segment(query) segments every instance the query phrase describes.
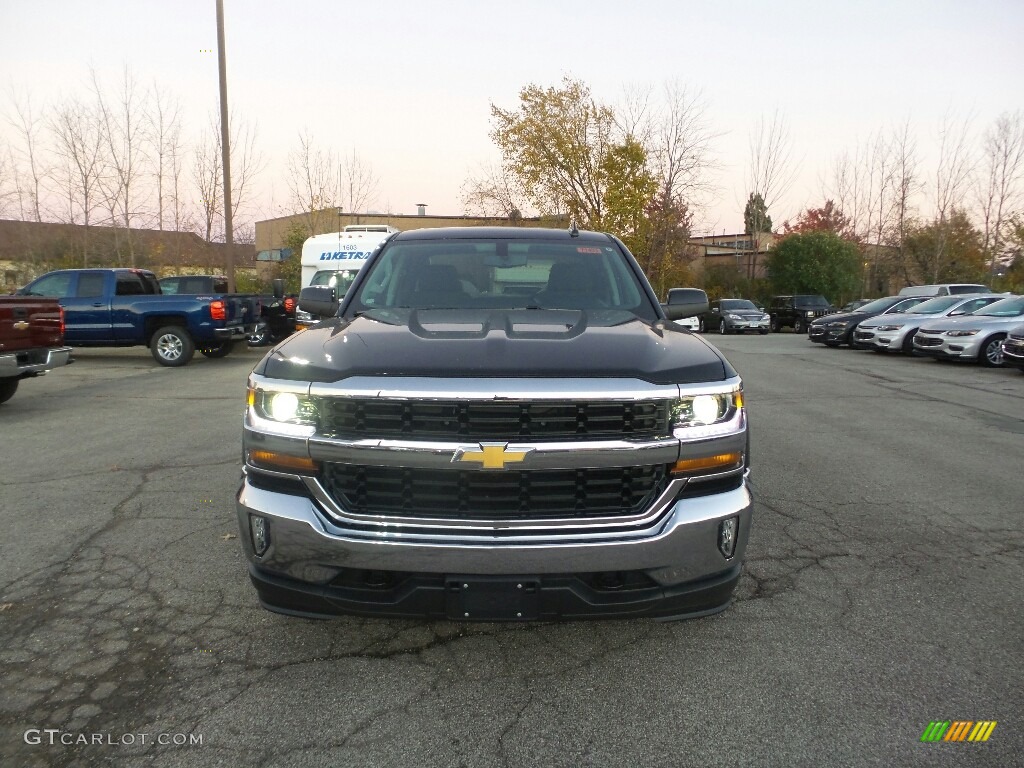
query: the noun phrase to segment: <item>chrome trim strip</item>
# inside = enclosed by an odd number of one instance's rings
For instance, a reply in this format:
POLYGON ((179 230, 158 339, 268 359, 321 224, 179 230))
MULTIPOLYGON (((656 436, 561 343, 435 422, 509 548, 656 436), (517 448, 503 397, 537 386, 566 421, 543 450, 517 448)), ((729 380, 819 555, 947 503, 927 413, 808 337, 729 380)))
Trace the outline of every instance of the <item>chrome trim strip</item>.
MULTIPOLYGON (((680 441, 669 436, 664 440, 634 443, 626 441, 549 442, 508 442, 505 449, 510 452, 526 452, 523 460, 508 468, 525 470, 623 467, 645 464, 671 464, 679 458, 680 441)), ((493 441, 436 442, 391 440, 363 440, 347 441, 314 437, 309 439, 309 456, 317 461, 387 467, 452 469, 452 459, 461 451, 473 451, 493 441)), ((485 469, 482 464, 467 464, 458 468, 468 471, 492 472, 501 470, 485 469)))
POLYGON ((678 398, 681 394, 727 392, 741 385, 738 376, 719 383, 687 385, 656 385, 638 379, 536 378, 509 379, 499 378, 475 378, 375 377, 355 376, 333 383, 313 383, 309 390, 309 395, 327 397, 372 397, 390 399, 442 400, 555 400, 574 399, 596 401, 637 401, 678 398))
POLYGON ((437 539, 439 532, 456 537, 463 536, 470 532, 476 537, 491 531, 512 529, 537 535, 574 529, 588 536, 595 532, 615 529, 614 535, 620 537, 629 534, 621 529, 643 527, 645 531, 672 506, 673 500, 686 484, 687 478, 674 478, 646 511, 633 516, 581 518, 558 518, 539 520, 468 520, 460 518, 435 518, 364 515, 349 512, 336 503, 316 477, 302 477, 303 482, 334 525, 371 525, 382 529, 384 534, 403 539, 437 539))

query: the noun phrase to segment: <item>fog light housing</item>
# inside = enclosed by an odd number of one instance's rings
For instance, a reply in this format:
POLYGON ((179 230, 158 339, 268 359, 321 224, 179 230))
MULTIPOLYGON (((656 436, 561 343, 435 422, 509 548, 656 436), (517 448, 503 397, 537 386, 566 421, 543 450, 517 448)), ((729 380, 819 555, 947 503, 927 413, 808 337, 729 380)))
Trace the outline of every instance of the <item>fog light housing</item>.
POLYGON ((265 518, 255 515, 250 515, 250 527, 251 539, 254 552, 257 556, 262 556, 268 548, 270 542, 269 525, 265 518))
POLYGON ((739 517, 733 517, 723 520, 720 524, 719 528, 718 543, 719 548, 724 557, 730 558, 734 555, 738 531, 739 517))

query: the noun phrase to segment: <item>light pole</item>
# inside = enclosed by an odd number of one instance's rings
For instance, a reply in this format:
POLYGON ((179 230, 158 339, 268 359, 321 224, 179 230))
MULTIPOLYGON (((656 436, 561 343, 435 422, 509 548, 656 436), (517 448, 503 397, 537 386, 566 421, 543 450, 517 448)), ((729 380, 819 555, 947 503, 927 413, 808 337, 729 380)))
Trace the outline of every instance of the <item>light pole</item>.
POLYGON ((229 291, 235 292, 235 270, 233 246, 232 202, 231 193, 229 127, 226 76, 226 61, 223 0, 216 0, 216 14, 218 45, 219 86, 220 100, 222 159, 223 170, 225 237, 227 253, 226 268, 229 291))

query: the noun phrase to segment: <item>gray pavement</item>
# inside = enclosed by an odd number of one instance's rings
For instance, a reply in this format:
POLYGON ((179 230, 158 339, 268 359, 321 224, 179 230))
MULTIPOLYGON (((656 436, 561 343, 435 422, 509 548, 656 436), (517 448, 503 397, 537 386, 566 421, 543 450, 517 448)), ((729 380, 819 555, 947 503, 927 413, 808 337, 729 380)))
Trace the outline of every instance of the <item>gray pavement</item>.
POLYGON ((283 618, 260 610, 245 573, 232 507, 240 470, 240 424, 246 374, 260 357, 253 350, 176 369, 159 368, 144 350, 82 350, 75 365, 24 385, 0 414, 0 765, 305 766, 1023 766, 1022 669, 1024 374, 820 347, 788 332, 771 336, 712 337, 744 377, 752 426, 756 512, 746 568, 734 605, 716 617, 669 624, 642 621, 515 625, 345 619, 323 622, 283 618), (920 743, 920 735, 931 720, 998 720, 987 743, 920 743))

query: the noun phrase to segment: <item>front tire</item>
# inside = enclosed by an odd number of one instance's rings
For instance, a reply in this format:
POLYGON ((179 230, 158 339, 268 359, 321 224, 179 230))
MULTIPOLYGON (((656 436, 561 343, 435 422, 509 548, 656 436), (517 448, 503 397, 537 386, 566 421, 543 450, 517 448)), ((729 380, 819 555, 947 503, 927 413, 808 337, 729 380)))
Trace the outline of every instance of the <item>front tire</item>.
POLYGON ((793 328, 795 333, 799 334, 803 332, 805 328, 804 323, 802 318, 795 318, 793 328))
POLYGON ((214 359, 226 357, 234 348, 234 341, 225 341, 219 347, 200 349, 201 354, 208 358, 214 359))
POLYGON ((912 355, 914 350, 913 342, 916 335, 917 330, 915 329, 909 332, 908 332, 901 346, 901 352, 904 354, 912 355))
POLYGON ((705 333, 705 323, 703 318, 702 317, 698 319, 698 332, 701 333, 705 333))
POLYGON ((774 317, 772 317, 769 323, 770 331, 776 333, 780 332, 780 326, 777 319, 774 317))
POLYGON ((722 335, 728 335, 728 329, 725 319, 721 319, 719 326, 719 333, 722 335))
POLYGON ((1006 336, 999 334, 992 337, 984 342, 978 359, 980 364, 986 367, 999 367, 1003 366, 1004 362, 1002 351, 1002 342, 1006 336))
POLYGON ((159 329, 153 336, 150 343, 151 352, 155 360, 160 364, 167 367, 180 367, 189 363, 195 353, 195 345, 187 331, 177 326, 167 326, 159 329))
POLYGON ((0 380, 0 403, 3 403, 10 399, 15 393, 21 380, 17 378, 5 378, 0 380))

